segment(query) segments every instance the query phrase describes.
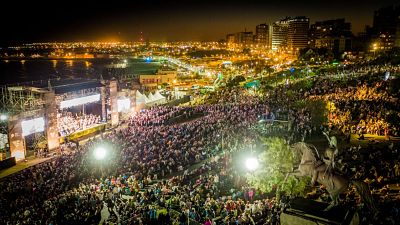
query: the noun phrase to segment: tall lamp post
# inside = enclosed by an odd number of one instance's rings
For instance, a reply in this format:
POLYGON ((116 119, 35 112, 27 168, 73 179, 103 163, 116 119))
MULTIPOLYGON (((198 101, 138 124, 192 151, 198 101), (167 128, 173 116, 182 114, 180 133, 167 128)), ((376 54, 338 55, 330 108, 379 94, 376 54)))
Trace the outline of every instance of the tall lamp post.
MULTIPOLYGON (((245 165, 251 176, 254 176, 254 172, 259 168, 259 162, 257 158, 252 156, 248 158, 247 158, 245 162, 245 165)), ((253 201, 254 191, 251 192, 253 193, 251 197, 249 196, 250 197, 250 201, 253 201)), ((250 193, 249 194, 250 196, 250 193)))
POLYGON ((376 55, 376 51, 378 48, 378 47, 377 43, 374 43, 373 46, 374 58, 376 55))

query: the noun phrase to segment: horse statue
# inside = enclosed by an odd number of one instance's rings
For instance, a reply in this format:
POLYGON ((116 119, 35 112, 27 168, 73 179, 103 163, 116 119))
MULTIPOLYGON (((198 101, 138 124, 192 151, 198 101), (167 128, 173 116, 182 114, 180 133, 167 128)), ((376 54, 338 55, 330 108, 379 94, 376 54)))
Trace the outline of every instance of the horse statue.
POLYGON ((353 185, 356 186, 357 191, 361 197, 363 201, 370 210, 375 213, 377 212, 375 205, 368 186, 363 182, 350 180, 347 178, 337 173, 333 167, 325 163, 323 158, 321 158, 317 149, 313 145, 302 142, 299 142, 292 145, 292 149, 294 153, 295 158, 300 160, 298 171, 295 171, 294 175, 301 176, 310 176, 312 179, 311 184, 313 185, 317 182, 325 186, 332 200, 329 206, 324 210, 327 211, 334 207, 338 205, 339 195, 353 185))
POLYGON ((335 168, 335 158, 338 154, 337 140, 335 136, 329 136, 329 132, 322 132, 326 137, 328 141, 329 145, 329 147, 325 152, 325 156, 323 159, 323 160, 328 167, 328 170, 331 170, 335 168))

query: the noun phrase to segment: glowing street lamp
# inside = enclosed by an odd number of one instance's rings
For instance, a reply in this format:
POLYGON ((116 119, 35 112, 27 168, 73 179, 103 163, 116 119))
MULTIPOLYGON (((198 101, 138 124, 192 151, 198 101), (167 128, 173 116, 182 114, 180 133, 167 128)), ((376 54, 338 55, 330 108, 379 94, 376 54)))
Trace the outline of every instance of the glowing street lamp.
POLYGON ((5 114, 1 114, 0 117, 1 122, 2 121, 6 121, 8 118, 9 117, 5 114))
POLYGON ((373 47, 372 50, 373 48, 374 55, 375 57, 375 54, 378 49, 378 43, 374 43, 372 47, 373 47))
POLYGON ((95 149, 94 152, 94 157, 98 160, 103 160, 107 154, 107 153, 106 149, 102 147, 99 147, 95 149))
POLYGON ((252 172, 253 171, 254 171, 259 167, 259 163, 257 159, 258 158, 251 157, 249 158, 247 158, 245 162, 245 165, 248 170, 252 172))

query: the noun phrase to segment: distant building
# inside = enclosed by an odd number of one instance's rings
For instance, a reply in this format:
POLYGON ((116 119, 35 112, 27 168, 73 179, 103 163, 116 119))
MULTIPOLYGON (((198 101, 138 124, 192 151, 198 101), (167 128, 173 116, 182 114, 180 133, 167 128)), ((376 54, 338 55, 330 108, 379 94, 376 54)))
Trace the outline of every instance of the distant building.
POLYGON ((310 26, 310 30, 309 37, 310 35, 309 43, 310 47, 322 48, 326 48, 331 50, 337 53, 346 51, 350 51, 352 48, 353 35, 351 31, 351 23, 347 22, 343 18, 341 19, 328 20, 322 21, 318 21, 310 26))
POLYGON ((250 45, 254 43, 254 37, 253 32, 248 32, 244 31, 246 32, 240 32, 232 34, 228 34, 226 37, 226 38, 228 45, 236 44, 243 45, 250 45))
POLYGON ((242 36, 242 44, 247 45, 249 45, 253 44, 254 40, 254 37, 253 32, 248 32, 244 31, 246 32, 241 32, 242 36))
POLYGON ((378 50, 382 50, 384 51, 389 50, 396 46, 400 47, 400 35, 399 37, 400 31, 400 6, 390 6, 388 7, 380 8, 374 12, 373 24, 372 28, 367 31, 369 36, 371 40, 370 45, 370 49, 374 51, 378 50))
POLYGON ((372 43, 372 47, 374 51, 377 50, 386 51, 392 49, 394 46, 395 48, 396 38, 396 33, 388 32, 381 32, 378 34, 379 35, 374 37, 372 43))
POLYGON ((177 78, 177 71, 175 70, 160 70, 155 74, 149 74, 139 75, 139 81, 141 85, 148 87, 155 87, 164 83, 170 84, 171 83, 177 78))
POLYGON ((400 6, 390 6, 388 7, 380 8, 374 12, 373 24, 373 28, 376 32, 380 33, 381 32, 388 32, 393 33, 396 31, 398 22, 399 22, 400 10, 400 6))
POLYGON ((94 54, 88 53, 76 53, 75 56, 75 58, 82 59, 90 59, 94 58, 94 54))
MULTIPOLYGON (((363 31, 364 32, 358 32, 357 35, 354 36, 352 40, 352 51, 363 52, 368 51, 366 42, 367 44, 369 41, 368 37, 367 32, 363 31)), ((368 27, 367 25, 366 27, 368 27)))
POLYGON ((256 26, 255 43, 255 44, 259 44, 259 45, 268 47, 269 33, 269 26, 266 24, 260 24, 256 26))
POLYGON ((289 19, 288 22, 287 46, 290 49, 294 51, 298 51, 299 50, 307 47, 308 45, 309 22, 309 18, 303 17, 294 17, 296 18, 289 19))
POLYGON ((237 44, 246 45, 254 44, 253 43, 253 32, 249 32, 245 31, 246 32, 239 32, 235 34, 235 40, 237 44))
POLYGON ((226 37, 226 41, 228 45, 231 45, 236 43, 235 36, 235 34, 228 34, 226 37))
POLYGON ((285 18, 285 19, 275 22, 269 26, 269 46, 271 46, 271 49, 275 51, 280 49, 283 48, 287 47, 288 30, 289 26, 289 18, 285 18))
POLYGON ((325 36, 315 41, 315 46, 318 48, 326 48, 331 50, 336 53, 338 53, 346 51, 350 51, 352 48, 352 40, 351 38, 347 38, 343 36, 337 37, 329 36, 325 36))
POLYGON ((395 35, 395 47, 399 47, 400 49, 400 22, 398 22, 395 35))

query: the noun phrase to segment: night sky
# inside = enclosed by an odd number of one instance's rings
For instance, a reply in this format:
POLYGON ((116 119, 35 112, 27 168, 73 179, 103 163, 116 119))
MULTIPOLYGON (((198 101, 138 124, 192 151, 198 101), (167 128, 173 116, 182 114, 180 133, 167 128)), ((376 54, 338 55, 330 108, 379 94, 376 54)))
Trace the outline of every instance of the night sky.
POLYGON ((55 1, 51 4, 32 1, 25 3, 15 0, 2 6, 1 15, 1 27, 0 44, 7 45, 23 42, 54 41, 138 41, 142 31, 143 37, 153 41, 200 40, 216 40, 224 38, 226 34, 246 30, 254 31, 256 25, 260 23, 269 23, 287 16, 307 16, 311 18, 311 22, 328 19, 343 18, 351 22, 355 33, 362 31, 367 23, 372 25, 373 11, 381 7, 396 4, 399 0, 366 0, 362 1, 340 0, 295 0, 287 1, 281 0, 274 2, 267 0, 218 1, 200 0, 148 0, 114 1, 108 0, 107 4, 96 1, 55 1))

